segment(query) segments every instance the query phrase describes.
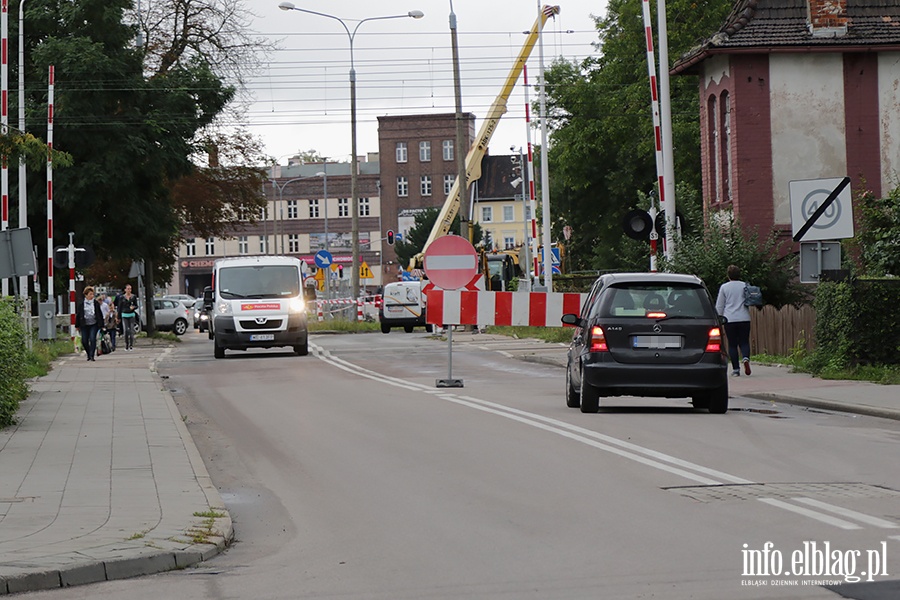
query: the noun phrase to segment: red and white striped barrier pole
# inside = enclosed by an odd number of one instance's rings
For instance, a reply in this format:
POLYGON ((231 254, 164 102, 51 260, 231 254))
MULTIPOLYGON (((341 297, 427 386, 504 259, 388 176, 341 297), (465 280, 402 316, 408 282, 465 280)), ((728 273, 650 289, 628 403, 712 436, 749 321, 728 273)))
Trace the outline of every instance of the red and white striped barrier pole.
POLYGON ((70 337, 73 344, 73 348, 77 350, 75 343, 75 303, 76 299, 75 294, 75 249, 73 241, 74 233, 69 233, 70 242, 68 248, 69 287, 69 304, 70 326, 70 337))
POLYGON ((54 66, 50 64, 49 69, 47 139, 48 152, 47 157, 47 254, 48 258, 47 265, 48 270, 47 279, 47 301, 54 301, 54 272, 53 219, 53 166, 52 161, 54 102, 55 72, 54 66))
POLYGON ((427 299, 426 321, 431 324, 442 325, 450 325, 562 327, 561 316, 568 313, 578 314, 587 294, 571 293, 550 293, 496 292, 461 290, 442 290, 434 288, 426 291, 427 299))
POLYGON ((528 168, 527 172, 529 187, 529 210, 531 214, 531 233, 532 255, 533 264, 531 280, 538 277, 539 271, 539 240, 537 230, 535 189, 533 155, 533 151, 528 84, 527 65, 523 65, 523 85, 525 93, 525 106, 527 141, 527 160, 528 168))
POLYGON ((361 299, 357 299, 357 321, 360 322, 364 321, 363 306, 363 302, 361 299))
MULTIPOLYGON (((655 55, 654 51, 652 27, 649 0, 642 0, 644 29, 645 31, 648 72, 651 91, 653 124, 654 125, 656 169, 658 182, 660 205, 660 211, 664 212, 665 202, 664 171, 661 124, 655 55)), ((650 268, 651 272, 656 272, 656 252, 657 240, 651 240, 651 260, 650 268)))
MULTIPOLYGON (((0 5, 0 42, 0 134, 4 135, 8 134, 8 44, 8 0, 1 0, 0 5)), ((0 196, 0 213, 2 213, 2 231, 6 231, 9 226, 9 186, 8 155, 3 155, 0 159, 0 196)), ((2 281, 2 296, 9 296, 9 282, 5 277, 2 281)))

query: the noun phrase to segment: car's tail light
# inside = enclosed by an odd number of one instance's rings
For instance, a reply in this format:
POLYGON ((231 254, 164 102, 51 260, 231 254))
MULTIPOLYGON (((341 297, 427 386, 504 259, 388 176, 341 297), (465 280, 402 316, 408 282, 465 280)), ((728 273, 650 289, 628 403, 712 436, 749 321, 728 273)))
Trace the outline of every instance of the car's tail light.
POLYGON ((667 314, 664 312, 648 312, 646 315, 647 318, 660 319, 666 318, 667 314))
POLYGON ((721 346, 722 340, 720 328, 716 327, 710 329, 708 336, 708 341, 706 347, 705 352, 710 353, 717 353, 721 351, 721 346))
POLYGON ((591 328, 590 352, 608 352, 609 350, 607 345, 602 327, 598 326, 595 326, 591 328))

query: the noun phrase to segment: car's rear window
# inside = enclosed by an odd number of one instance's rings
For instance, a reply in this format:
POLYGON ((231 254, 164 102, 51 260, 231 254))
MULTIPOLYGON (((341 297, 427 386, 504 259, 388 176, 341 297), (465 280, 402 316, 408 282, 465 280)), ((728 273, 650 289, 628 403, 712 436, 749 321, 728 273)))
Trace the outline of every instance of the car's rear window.
POLYGON ((703 287, 681 284, 633 283, 613 286, 603 293, 599 303, 595 306, 595 316, 606 317, 644 317, 650 312, 662 312, 671 317, 695 318, 712 316, 712 307, 703 287))

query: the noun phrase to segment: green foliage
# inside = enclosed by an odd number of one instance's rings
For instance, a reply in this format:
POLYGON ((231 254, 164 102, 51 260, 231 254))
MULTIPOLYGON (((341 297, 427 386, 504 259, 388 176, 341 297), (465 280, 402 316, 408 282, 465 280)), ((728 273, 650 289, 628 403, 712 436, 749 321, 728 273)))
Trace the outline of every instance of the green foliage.
POLYGON ((779 243, 774 233, 760 241, 757 231, 745 232, 736 219, 730 218, 696 233, 684 236, 678 245, 673 261, 660 258, 660 270, 693 274, 699 277, 704 281, 713 297, 717 296, 719 286, 727 280, 727 267, 733 263, 741 268, 741 279, 762 289, 764 301, 776 307, 800 303, 805 297, 806 292, 796 280, 796 257, 792 255, 779 259, 779 243))
POLYGON ((816 350, 812 358, 811 368, 824 371, 844 369, 861 365, 900 365, 900 279, 877 280, 859 280, 846 282, 822 282, 818 284, 814 304, 816 311, 816 350))
POLYGON ((569 327, 537 327, 515 326, 488 326, 485 331, 490 334, 506 335, 518 339, 528 338, 541 340, 553 343, 569 343, 572 339, 574 329, 569 327))
MULTIPOLYGON (((400 264, 404 269, 408 266, 412 258, 422 251, 440 212, 440 207, 430 207, 415 215, 415 224, 407 233, 403 240, 395 242, 394 249, 400 264)), ((478 245, 482 239, 482 228, 476 223, 473 228, 473 245, 478 245)), ((460 229, 460 216, 457 214, 451 227, 451 232, 458 233, 460 229)))
POLYGON ((74 352, 73 344, 68 336, 59 337, 55 340, 43 341, 34 341, 31 352, 27 353, 26 358, 26 379, 44 376, 50 371, 52 361, 62 355, 74 352))
POLYGON ((359 321, 355 319, 350 319, 336 318, 334 319, 328 319, 320 322, 314 319, 308 322, 308 329, 311 333, 332 332, 361 333, 380 332, 380 323, 376 321, 359 321))
POLYGON ((16 312, 13 302, 6 299, 0 299, 0 383, 0 428, 6 427, 14 423, 19 404, 27 395, 28 389, 25 382, 26 374, 26 355, 25 332, 21 318, 16 312))
POLYGON ((870 192, 864 192, 857 197, 856 203, 859 226, 852 244, 859 251, 860 273, 867 276, 880 277, 888 275, 900 276, 900 202, 900 187, 896 187, 884 198, 877 198, 870 192))
MULTIPOLYGON (((581 62, 558 61, 547 71, 549 120, 553 129, 550 153, 554 238, 560 238, 558 229, 569 223, 575 230, 570 245, 570 270, 595 269, 649 270, 647 243, 630 241, 622 234, 621 219, 631 207, 649 208, 637 194, 653 189, 656 181, 655 144, 641 3, 630 0, 611 0, 606 17, 596 20, 600 38, 598 54, 581 62)), ((699 103, 696 78, 683 76, 671 79, 671 97, 675 171, 688 190, 701 189, 699 122, 699 103)), ((667 3, 670 57, 679 56, 720 27, 734 4, 731 0, 675 0, 667 3)), ((675 201, 683 213, 681 194, 678 190, 675 201)))

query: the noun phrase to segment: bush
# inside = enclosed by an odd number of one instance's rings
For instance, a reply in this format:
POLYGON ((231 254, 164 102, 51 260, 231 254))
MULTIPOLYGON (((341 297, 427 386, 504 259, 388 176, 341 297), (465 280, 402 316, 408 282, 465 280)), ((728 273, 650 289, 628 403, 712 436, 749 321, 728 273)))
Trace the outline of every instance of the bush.
POLYGON ((15 306, 12 301, 3 298, 0 302, 0 383, 0 428, 6 427, 14 423, 19 404, 27 396, 28 390, 25 382, 26 374, 26 348, 24 327, 20 317, 15 310, 15 306))
POLYGON ((900 305, 897 301, 900 296, 900 279, 858 279, 847 282, 822 282, 818 284, 815 297, 816 321, 816 340, 817 348, 812 360, 813 368, 827 370, 867 364, 900 364, 900 305))

